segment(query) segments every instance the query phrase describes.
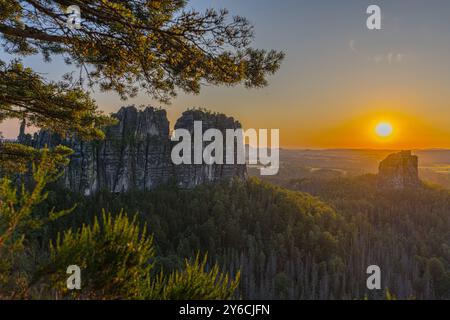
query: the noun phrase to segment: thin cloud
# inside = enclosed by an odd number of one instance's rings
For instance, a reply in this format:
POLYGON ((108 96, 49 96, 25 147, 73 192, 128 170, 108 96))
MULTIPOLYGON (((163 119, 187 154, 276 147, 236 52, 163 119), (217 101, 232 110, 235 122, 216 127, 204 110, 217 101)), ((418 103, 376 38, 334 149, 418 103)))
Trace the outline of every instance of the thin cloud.
POLYGON ((368 60, 375 63, 387 63, 389 64, 400 63, 404 62, 406 55, 402 53, 397 53, 391 52, 387 54, 378 54, 371 57, 370 56, 368 60))

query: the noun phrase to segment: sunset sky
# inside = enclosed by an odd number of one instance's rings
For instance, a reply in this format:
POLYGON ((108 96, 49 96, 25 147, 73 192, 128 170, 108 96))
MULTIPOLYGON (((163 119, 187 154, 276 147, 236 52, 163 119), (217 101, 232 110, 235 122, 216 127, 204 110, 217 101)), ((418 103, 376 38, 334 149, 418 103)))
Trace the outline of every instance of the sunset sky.
MULTIPOLYGON (((187 107, 197 106, 231 115, 241 121, 246 128, 279 128, 282 148, 450 148, 450 0, 347 1, 251 0, 195 0, 190 4, 202 10, 207 7, 228 8, 232 14, 238 14, 247 17, 254 24, 256 32, 255 47, 283 50, 287 55, 280 71, 270 79, 269 87, 258 90, 248 90, 241 88, 206 87, 198 96, 179 95, 167 109, 172 124, 187 107), (366 8, 371 4, 378 4, 382 10, 383 19, 381 31, 369 31, 366 26, 366 8), (391 123, 394 134, 387 138, 376 137, 375 128, 381 122, 391 123)), ((137 98, 124 103, 113 93, 102 94, 97 92, 94 96, 101 109, 110 112, 117 111, 120 106, 134 104, 160 105, 143 94, 137 98)), ((25 64, 44 74, 49 78, 57 80, 70 69, 57 59, 51 64, 45 64, 39 56, 24 59, 25 64)), ((7 138, 17 136, 17 123, 8 122, 0 125, 0 129, 7 138)), ((0 53, 0 59, 9 60, 5 53, 0 53)))

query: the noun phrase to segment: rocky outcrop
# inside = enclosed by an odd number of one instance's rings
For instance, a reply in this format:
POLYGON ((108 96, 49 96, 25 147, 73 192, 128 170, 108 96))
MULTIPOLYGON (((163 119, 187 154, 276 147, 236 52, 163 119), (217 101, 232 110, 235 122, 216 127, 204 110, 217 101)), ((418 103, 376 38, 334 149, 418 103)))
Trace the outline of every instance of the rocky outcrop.
MULTIPOLYGON (((179 185, 190 188, 196 185, 211 181, 217 181, 222 179, 222 177, 231 177, 235 176, 242 177, 246 175, 246 165, 232 164, 225 164, 225 143, 224 146, 224 164, 200 165, 193 164, 187 165, 180 165, 175 167, 175 175, 179 185)), ((189 131, 193 137, 194 133, 194 121, 202 121, 202 132, 205 132, 209 129, 219 129, 222 133, 223 137, 226 137, 226 129, 232 129, 236 130, 241 128, 241 124, 233 119, 222 114, 213 114, 209 112, 200 110, 190 110, 183 113, 181 118, 176 123, 174 129, 185 129, 189 131)), ((192 140, 192 156, 194 151, 194 141, 192 140)), ((206 143, 204 141, 201 149, 204 149, 206 143)), ((238 149, 235 148, 235 155, 238 149)))
MULTIPOLYGON (((106 190, 117 193, 134 189, 141 190, 149 190, 169 182, 174 182, 181 187, 190 188, 203 183, 236 177, 244 178, 246 174, 246 165, 239 165, 174 165, 171 160, 171 151, 174 144, 170 138, 170 127, 165 110, 148 107, 141 111, 132 106, 121 108, 113 117, 117 118, 118 123, 105 129, 105 139, 101 141, 87 142, 82 141, 73 136, 62 138, 47 131, 41 131, 32 138, 22 132, 19 137, 19 142, 28 144, 36 148, 51 147, 61 144, 69 147, 75 151, 62 178, 64 186, 74 191, 81 192, 87 195, 94 193, 99 190, 106 190)), ((222 130, 229 128, 233 129, 240 125, 233 119, 220 114, 213 114, 198 110, 192 110, 184 113, 182 117, 177 121, 175 128, 184 128, 192 131, 193 121, 202 120, 204 130, 215 128, 222 130)))
POLYGON ((402 190, 420 187, 420 182, 418 174, 418 157, 411 154, 411 151, 403 151, 401 152, 389 155, 386 159, 381 162, 379 167, 378 182, 380 187, 384 189, 389 189, 402 190))

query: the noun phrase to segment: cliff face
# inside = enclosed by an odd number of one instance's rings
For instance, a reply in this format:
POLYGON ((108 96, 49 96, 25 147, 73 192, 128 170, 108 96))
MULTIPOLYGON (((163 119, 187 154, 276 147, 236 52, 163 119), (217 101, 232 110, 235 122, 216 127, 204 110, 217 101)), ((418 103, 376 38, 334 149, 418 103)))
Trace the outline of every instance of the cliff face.
MULTIPOLYGON (((242 177, 246 176, 246 165, 233 164, 229 165, 223 161, 224 164, 200 165, 190 164, 192 165, 180 165, 175 167, 175 175, 179 184, 184 187, 190 188, 196 185, 211 181, 217 181, 222 179, 222 177, 231 177, 235 176, 242 177)), ((176 123, 174 129, 185 129, 189 131, 192 137, 194 136, 194 125, 195 121, 202 121, 202 132, 205 132, 209 129, 217 129, 221 131, 224 138, 226 137, 226 129, 232 129, 236 130, 241 128, 241 124, 233 119, 222 114, 212 114, 198 110, 190 110, 183 113, 181 118, 176 123)), ((193 160, 194 145, 194 141, 192 138, 192 158, 193 160)), ((225 159, 226 144, 224 142, 224 150, 223 154, 225 159)), ((201 149, 205 148, 206 143, 204 141, 201 149)), ((235 155, 238 149, 235 148, 235 155)))
MULTIPOLYGON (((123 192, 133 189, 148 190, 173 180, 181 187, 190 188, 202 183, 211 182, 236 176, 242 178, 246 177, 246 166, 208 165, 173 165, 171 158, 171 151, 174 144, 170 139, 170 131, 166 111, 149 107, 140 111, 133 106, 121 108, 118 113, 112 115, 119 120, 116 125, 106 128, 104 141, 84 142, 73 136, 63 138, 45 131, 41 131, 32 138, 20 132, 19 141, 40 149, 46 145, 50 147, 62 144, 74 149, 74 153, 71 157, 69 166, 65 171, 62 180, 64 186, 74 191, 81 192, 87 195, 103 189, 113 192, 123 192)), ((176 128, 184 128, 191 131, 193 127, 193 121, 203 120, 203 129, 216 128, 222 130, 234 128, 237 124, 234 120, 223 115, 212 114, 197 110, 185 112, 176 124, 176 128)))
POLYGON ((418 157, 411 154, 411 151, 403 151, 398 153, 392 154, 380 163, 378 178, 379 186, 385 189, 395 189, 400 190, 412 188, 417 188, 420 184, 418 173, 418 157))

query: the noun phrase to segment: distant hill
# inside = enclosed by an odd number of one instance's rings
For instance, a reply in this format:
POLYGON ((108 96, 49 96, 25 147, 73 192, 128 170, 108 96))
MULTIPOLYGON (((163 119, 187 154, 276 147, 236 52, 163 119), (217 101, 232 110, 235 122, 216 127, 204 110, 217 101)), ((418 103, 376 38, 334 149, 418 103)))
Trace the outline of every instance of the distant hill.
MULTIPOLYGON (((332 178, 338 175, 344 177, 353 177, 370 173, 374 174, 378 172, 379 163, 389 155, 400 150, 347 149, 307 150, 298 150, 280 149, 280 172, 278 176, 274 177, 261 177, 266 180, 282 185, 291 179, 312 178, 323 179, 329 177, 330 171, 334 172, 332 178)), ((450 188, 450 150, 446 149, 431 149, 427 150, 413 150, 412 153, 419 157, 419 175, 422 180, 448 188, 450 188)), ((250 168, 249 175, 259 176, 257 170, 250 168)))

